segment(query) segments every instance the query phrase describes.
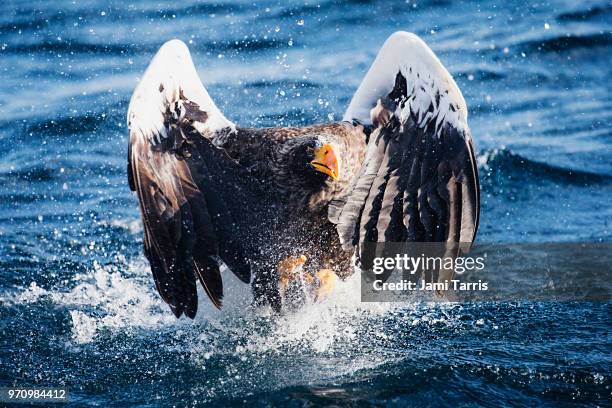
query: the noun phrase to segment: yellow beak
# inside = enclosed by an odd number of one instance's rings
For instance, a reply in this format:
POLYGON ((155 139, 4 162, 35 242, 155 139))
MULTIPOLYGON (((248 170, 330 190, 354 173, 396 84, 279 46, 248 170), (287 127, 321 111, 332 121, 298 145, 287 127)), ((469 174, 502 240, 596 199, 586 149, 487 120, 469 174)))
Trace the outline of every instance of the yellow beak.
POLYGON ((315 152, 314 159, 310 163, 316 170, 329 176, 333 179, 337 180, 339 176, 339 167, 337 157, 333 148, 330 144, 327 144, 315 149, 314 154, 315 152))

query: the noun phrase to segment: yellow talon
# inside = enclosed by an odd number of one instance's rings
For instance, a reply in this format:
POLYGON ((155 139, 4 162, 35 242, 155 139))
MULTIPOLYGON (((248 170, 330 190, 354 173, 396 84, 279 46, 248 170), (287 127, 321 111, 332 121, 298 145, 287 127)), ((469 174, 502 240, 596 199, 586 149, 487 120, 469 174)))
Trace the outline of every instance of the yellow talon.
POLYGON ((279 288, 281 296, 284 296, 292 282, 301 280, 304 285, 315 294, 315 301, 321 301, 329 297, 333 292, 335 288, 337 279, 335 272, 331 269, 320 269, 317 273, 313 275, 307 272, 301 273, 302 266, 306 263, 307 258, 304 254, 299 256, 290 256, 278 263, 277 269, 279 273, 279 288))
POLYGON ((316 300, 319 301, 329 297, 334 290, 336 285, 337 277, 334 271, 330 269, 321 269, 315 274, 319 280, 319 286, 317 290, 316 300))
POLYGON ((297 257, 292 256, 288 257, 279 263, 277 267, 280 277, 280 289, 283 294, 291 281, 296 279, 297 275, 296 274, 297 270, 302 266, 303 266, 307 259, 306 255, 301 255, 297 257))

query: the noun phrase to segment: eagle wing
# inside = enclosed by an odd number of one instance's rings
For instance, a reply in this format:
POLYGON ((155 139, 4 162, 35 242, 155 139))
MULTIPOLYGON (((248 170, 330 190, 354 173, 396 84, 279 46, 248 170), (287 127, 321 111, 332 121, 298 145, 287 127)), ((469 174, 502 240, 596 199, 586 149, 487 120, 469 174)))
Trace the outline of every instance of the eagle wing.
POLYGON ((228 167, 233 163, 225 157, 219 157, 221 151, 215 148, 203 137, 196 136, 234 131, 234 124, 225 118, 212 101, 197 74, 186 45, 177 39, 164 44, 153 59, 133 94, 128 111, 128 124, 130 131, 128 154, 128 176, 130 187, 138 196, 144 228, 144 247, 159 293, 178 318, 183 313, 192 319, 197 311, 196 276, 215 306, 220 308, 223 294, 218 258, 219 256, 240 279, 248 283, 250 279, 250 267, 241 255, 242 249, 232 230, 232 214, 214 182, 219 174, 228 170, 219 168, 219 160, 226 160, 228 167), (199 139, 200 146, 185 144, 190 131, 193 139, 199 139))
POLYGON ((356 248, 359 258, 366 242, 446 242, 450 248, 458 248, 459 243, 472 243, 477 231, 479 220, 479 181, 472 140, 467 123, 467 108, 463 97, 454 80, 427 45, 416 35, 399 31, 388 38, 356 92, 344 116, 345 121, 358 122, 371 129, 365 158, 359 175, 354 179, 344 195, 329 205, 329 220, 336 225, 344 249, 356 248))

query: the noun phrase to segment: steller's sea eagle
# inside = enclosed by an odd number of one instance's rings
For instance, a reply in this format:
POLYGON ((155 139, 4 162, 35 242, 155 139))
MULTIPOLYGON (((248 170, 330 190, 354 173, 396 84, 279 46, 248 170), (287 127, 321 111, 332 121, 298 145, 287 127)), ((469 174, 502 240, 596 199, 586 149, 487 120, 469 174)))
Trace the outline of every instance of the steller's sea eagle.
POLYGON ((474 241, 479 221, 479 181, 471 135, 467 123, 467 107, 457 84, 428 46, 417 35, 398 31, 387 39, 352 99, 342 122, 296 128, 288 127, 254 129, 239 127, 225 117, 213 102, 199 78, 186 45, 177 39, 165 43, 154 57, 133 94, 128 111, 129 140, 128 175, 130 188, 137 193, 144 227, 144 247, 159 294, 178 318, 183 314, 193 319, 197 311, 197 279, 217 308, 222 306, 223 289, 220 267, 223 263, 241 280, 252 285, 255 301, 278 311, 299 267, 320 296, 331 292, 336 275, 343 279, 353 273, 353 263, 360 260, 365 242, 442 242, 450 245, 474 241))

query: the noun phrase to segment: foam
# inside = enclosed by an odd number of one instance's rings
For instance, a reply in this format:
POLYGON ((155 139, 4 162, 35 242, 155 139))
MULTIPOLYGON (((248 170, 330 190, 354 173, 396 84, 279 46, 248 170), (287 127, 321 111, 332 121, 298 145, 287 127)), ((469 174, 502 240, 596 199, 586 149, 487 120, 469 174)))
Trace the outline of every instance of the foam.
POLYGON ((125 230, 134 235, 142 233, 143 229, 143 225, 140 218, 134 219, 129 219, 117 218, 119 219, 103 220, 99 221, 99 225, 106 227, 112 227, 119 228, 125 230))
POLYGON ((35 282, 15 293, 4 296, 3 301, 18 304, 50 301, 70 316, 71 326, 71 340, 76 346, 96 342, 99 334, 114 336, 129 331, 141 330, 147 333, 156 332, 166 333, 170 337, 178 331, 187 333, 180 346, 190 349, 195 361, 218 354, 238 355, 276 353, 299 346, 310 353, 321 354, 358 340, 356 335, 368 319, 375 319, 405 305, 396 303, 361 303, 360 298, 360 281, 358 272, 344 282, 339 282, 333 295, 321 303, 310 303, 295 311, 284 312, 278 317, 268 308, 254 308, 251 304, 252 297, 250 287, 240 282, 226 269, 222 270, 225 287, 224 309, 220 311, 213 307, 200 288, 198 314, 193 322, 186 318, 176 319, 160 298, 155 289, 148 265, 144 259, 140 257, 128 262, 114 265, 101 265, 95 261, 90 271, 75 275, 72 288, 66 291, 55 291, 42 288, 35 282))

